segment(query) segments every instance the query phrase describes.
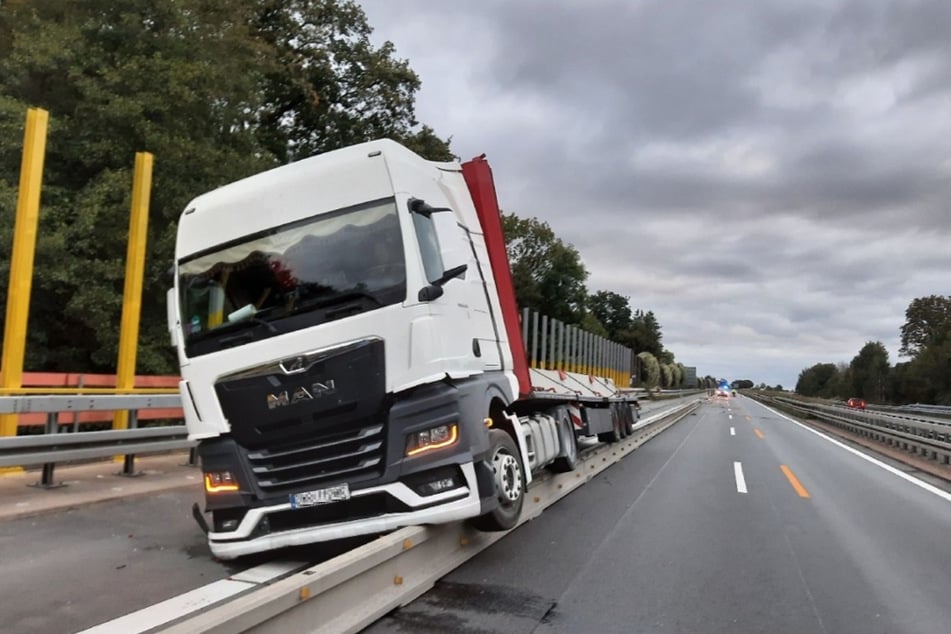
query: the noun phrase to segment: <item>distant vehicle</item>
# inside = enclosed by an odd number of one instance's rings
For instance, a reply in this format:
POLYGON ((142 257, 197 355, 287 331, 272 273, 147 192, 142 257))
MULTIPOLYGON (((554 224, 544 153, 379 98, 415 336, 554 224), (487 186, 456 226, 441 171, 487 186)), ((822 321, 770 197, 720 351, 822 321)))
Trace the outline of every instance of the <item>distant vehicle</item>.
POLYGON ((719 380, 716 392, 716 396, 721 397, 730 397, 732 393, 734 395, 730 382, 725 379, 719 380))
POLYGON ((866 403, 864 399, 854 397, 847 400, 847 406, 850 408, 855 409, 866 410, 866 403))

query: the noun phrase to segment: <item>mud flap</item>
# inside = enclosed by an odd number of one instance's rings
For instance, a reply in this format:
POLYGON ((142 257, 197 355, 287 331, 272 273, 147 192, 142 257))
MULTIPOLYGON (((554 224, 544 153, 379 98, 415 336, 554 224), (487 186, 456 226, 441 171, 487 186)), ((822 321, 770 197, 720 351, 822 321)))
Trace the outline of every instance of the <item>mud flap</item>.
POLYGON ((476 479, 480 498, 480 516, 495 509, 498 505, 498 497, 497 495, 494 474, 491 467, 484 460, 478 460, 474 463, 476 475, 476 479))

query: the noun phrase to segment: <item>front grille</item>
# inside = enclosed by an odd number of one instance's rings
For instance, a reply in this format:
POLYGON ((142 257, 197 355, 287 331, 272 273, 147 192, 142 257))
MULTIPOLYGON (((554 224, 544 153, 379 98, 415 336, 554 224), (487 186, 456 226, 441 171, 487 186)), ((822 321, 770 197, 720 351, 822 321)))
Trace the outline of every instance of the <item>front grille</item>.
POLYGON ((261 494, 266 496, 313 489, 341 482, 360 482, 381 475, 385 465, 386 422, 391 404, 385 393, 384 341, 377 339, 368 339, 333 349, 313 352, 250 369, 222 378, 216 385, 216 392, 235 439, 248 453, 248 457, 261 494))
POLYGON ((313 426, 311 435, 305 440, 283 446, 249 452, 248 457, 259 487, 269 493, 286 488, 298 490, 335 481, 353 482, 381 475, 384 463, 385 429, 384 424, 372 424, 361 427, 349 423, 325 429, 313 426))

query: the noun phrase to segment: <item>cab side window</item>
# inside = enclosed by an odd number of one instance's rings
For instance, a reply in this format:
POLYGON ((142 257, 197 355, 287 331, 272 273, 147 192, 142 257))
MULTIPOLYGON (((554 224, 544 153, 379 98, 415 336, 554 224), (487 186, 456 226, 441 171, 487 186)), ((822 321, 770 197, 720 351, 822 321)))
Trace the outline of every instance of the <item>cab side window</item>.
POLYGON ((443 276, 444 268, 438 239, 432 216, 419 213, 412 213, 413 223, 422 258, 427 281, 431 283, 443 276))

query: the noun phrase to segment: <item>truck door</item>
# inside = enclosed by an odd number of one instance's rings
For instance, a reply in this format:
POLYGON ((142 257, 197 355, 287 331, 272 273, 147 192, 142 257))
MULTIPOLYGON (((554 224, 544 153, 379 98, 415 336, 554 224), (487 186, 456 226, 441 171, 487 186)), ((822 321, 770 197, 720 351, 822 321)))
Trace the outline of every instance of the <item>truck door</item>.
MULTIPOLYGON (((442 285, 442 295, 428 302, 431 316, 437 324, 438 343, 446 370, 452 376, 467 376, 483 370, 483 351, 492 354, 494 350, 485 350, 479 345, 473 309, 478 307, 478 297, 473 297, 473 292, 481 289, 481 284, 473 284, 474 278, 478 276, 478 269, 473 261, 472 250, 465 230, 459 226, 457 217, 437 191, 432 191, 425 201, 416 204, 417 211, 413 212, 413 223, 427 281, 434 282, 447 272, 462 265, 466 265, 466 272, 442 285)), ((418 289, 409 289, 408 300, 412 302, 418 289)))

